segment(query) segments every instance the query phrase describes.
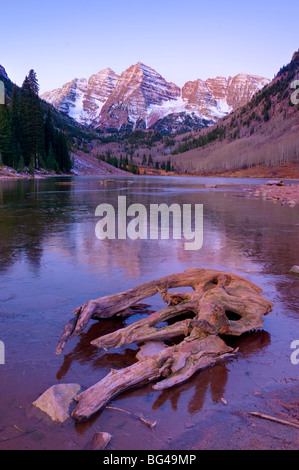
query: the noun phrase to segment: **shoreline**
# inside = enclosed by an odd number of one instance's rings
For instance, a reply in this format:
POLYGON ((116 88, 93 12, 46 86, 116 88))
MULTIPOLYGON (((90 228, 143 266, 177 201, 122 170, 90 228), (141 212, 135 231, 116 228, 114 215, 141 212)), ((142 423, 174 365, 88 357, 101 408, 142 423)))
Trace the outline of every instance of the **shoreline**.
POLYGON ((290 184, 281 186, 277 184, 266 184, 258 185, 256 189, 249 188, 249 192, 253 197, 272 201, 275 203, 279 203, 282 205, 286 204, 291 207, 296 206, 299 202, 299 183, 292 183, 290 184))
POLYGON ((166 176, 191 177, 220 178, 228 178, 265 179, 269 180, 273 179, 275 180, 279 179, 299 181, 299 165, 296 161, 292 163, 285 163, 272 167, 261 165, 255 167, 235 170, 209 172, 205 173, 191 173, 187 174, 175 172, 167 172, 164 170, 158 170, 153 168, 139 167, 141 175, 145 169, 147 176, 166 176))

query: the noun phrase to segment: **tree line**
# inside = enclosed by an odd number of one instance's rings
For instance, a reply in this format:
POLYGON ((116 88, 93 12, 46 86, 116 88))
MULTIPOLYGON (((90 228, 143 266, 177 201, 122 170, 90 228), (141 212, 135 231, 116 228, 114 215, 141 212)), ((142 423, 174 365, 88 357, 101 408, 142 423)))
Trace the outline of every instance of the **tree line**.
POLYGON ((21 88, 14 86, 10 102, 6 98, 6 103, 0 106, 0 165, 6 165, 20 171, 26 168, 31 172, 41 168, 58 172, 68 173, 72 167, 72 162, 70 156, 68 141, 65 134, 54 126, 50 107, 43 113, 40 99, 38 95, 39 90, 39 86, 36 74, 32 68, 25 78, 21 88))
POLYGON ((123 157, 121 154, 119 160, 116 156, 112 156, 110 152, 108 151, 107 150, 106 154, 97 155, 99 161, 103 161, 113 166, 122 170, 127 171, 133 174, 140 174, 138 166, 134 163, 133 158, 134 157, 130 156, 130 160, 127 155, 123 157))

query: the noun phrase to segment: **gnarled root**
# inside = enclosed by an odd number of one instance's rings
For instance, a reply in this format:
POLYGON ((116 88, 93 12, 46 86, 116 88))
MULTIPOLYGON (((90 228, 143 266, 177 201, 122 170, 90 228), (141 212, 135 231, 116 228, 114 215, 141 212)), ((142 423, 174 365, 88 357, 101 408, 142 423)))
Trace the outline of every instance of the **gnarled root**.
POLYGON ((79 421, 86 420, 107 404, 113 397, 130 388, 149 382, 155 381, 153 388, 159 390, 179 384, 189 379, 196 371, 236 353, 218 335, 240 335, 245 332, 261 327, 263 323, 263 316, 272 311, 273 303, 261 296, 262 290, 251 282, 237 275, 211 270, 191 268, 182 273, 174 274, 146 283, 124 292, 89 301, 75 310, 76 317, 67 323, 55 352, 61 353, 68 339, 82 332, 89 320, 129 315, 145 309, 148 305, 138 303, 143 299, 154 295, 159 292, 163 300, 167 303, 166 307, 126 327, 95 339, 90 344, 105 350, 134 343, 141 344, 151 341, 172 341, 171 346, 163 347, 154 354, 144 357, 134 364, 122 370, 113 370, 102 380, 77 396, 78 403, 72 414, 73 418, 79 421), (193 292, 182 293, 169 291, 169 289, 191 285, 193 292), (164 323, 179 316, 179 320, 159 328, 159 323, 164 323), (173 344, 173 340, 182 336, 184 339, 178 344, 173 344), (181 319, 182 314, 188 318, 181 319))
POLYGON ((210 307, 211 316, 204 326, 200 321, 194 325, 191 334, 183 341, 177 345, 166 348, 156 354, 146 357, 138 362, 122 370, 113 370, 102 380, 77 396, 78 404, 72 413, 72 417, 79 421, 87 420, 104 406, 114 397, 120 393, 135 386, 158 380, 160 378, 164 379, 154 385, 154 389, 161 390, 183 382, 189 378, 197 371, 221 359, 234 354, 234 350, 227 345, 217 334, 227 321, 224 310, 218 307, 210 307), (211 328, 215 331, 215 335, 210 334, 211 328))

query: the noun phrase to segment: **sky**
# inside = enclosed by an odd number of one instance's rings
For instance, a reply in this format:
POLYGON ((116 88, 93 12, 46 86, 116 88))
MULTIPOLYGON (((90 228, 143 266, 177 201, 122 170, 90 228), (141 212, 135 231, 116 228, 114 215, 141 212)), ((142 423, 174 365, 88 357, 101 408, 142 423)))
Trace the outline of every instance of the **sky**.
POLYGON ((23 0, 11 0, 1 3, 0 12, 0 62, 13 82, 20 86, 29 70, 33 68, 37 74, 41 93, 57 88, 75 78, 87 78, 94 73, 109 67, 119 74, 131 65, 140 61, 156 70, 167 80, 182 86, 190 80, 213 78, 217 76, 233 76, 239 73, 249 73, 272 78, 282 66, 289 62, 294 51, 299 49, 299 0, 293 0, 251 0, 247 2, 231 0, 153 0, 149 2, 132 0, 53 0, 49 1, 23 0))

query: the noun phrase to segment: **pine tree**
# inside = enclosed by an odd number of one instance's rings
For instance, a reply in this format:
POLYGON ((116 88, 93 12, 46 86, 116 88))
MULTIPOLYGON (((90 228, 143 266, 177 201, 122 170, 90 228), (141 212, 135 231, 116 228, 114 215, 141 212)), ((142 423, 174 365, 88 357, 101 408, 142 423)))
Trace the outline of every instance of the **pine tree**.
POLYGON ((20 111, 19 116, 20 140, 23 158, 24 158, 25 166, 29 166, 32 150, 32 116, 31 97, 31 93, 27 77, 26 77, 23 83, 20 93, 20 102, 19 107, 20 111))
POLYGON ((10 114, 9 108, 5 105, 1 105, 0 108, 0 165, 5 164, 3 165, 11 166, 12 161, 11 140, 10 114))
POLYGON ((18 168, 18 163, 22 155, 21 145, 20 138, 21 140, 20 131, 20 119, 19 100, 19 96, 18 89, 16 85, 14 85, 11 102, 10 106, 11 122, 11 133, 12 155, 12 165, 14 168, 18 168))
POLYGON ((44 138, 45 152, 46 156, 48 156, 51 148, 53 151, 53 147, 55 144, 55 130, 54 128, 52 116, 50 108, 48 108, 46 117, 44 125, 44 138))
POLYGON ((55 151, 56 155, 56 160, 60 171, 64 172, 65 173, 69 173, 72 167, 72 162, 69 153, 67 141, 65 136, 62 132, 57 130, 56 133, 56 147, 55 151))
POLYGON ((39 86, 36 74, 34 70, 32 68, 29 72, 28 76, 26 77, 31 91, 36 95, 38 95, 39 90, 39 86))
POLYGON ((32 164, 35 168, 39 168, 40 164, 44 157, 44 121, 39 98, 37 94, 38 90, 38 84, 35 72, 31 69, 28 76, 26 76, 22 86, 20 100, 20 125, 22 137, 21 142, 22 151, 26 165, 32 164), (33 156, 33 163, 31 160, 33 156))
POLYGON ((23 171, 25 166, 24 160, 22 155, 17 166, 17 170, 19 171, 23 171))
POLYGON ((36 75, 33 68, 25 78, 21 89, 14 85, 10 105, 6 104, 0 106, 0 164, 11 166, 21 171, 27 166, 31 172, 40 167, 45 167, 51 170, 64 172, 68 173, 72 167, 72 162, 69 151, 68 136, 63 132, 55 129, 50 108, 48 108, 45 118, 42 111, 41 102, 38 96, 39 87, 36 75))
POLYGON ((44 123, 43 116, 41 108, 40 101, 37 95, 33 94, 32 97, 32 140, 33 152, 34 156, 35 168, 39 168, 40 165, 44 157, 45 146, 44 137, 44 123))
POLYGON ((153 162, 151 154, 150 154, 148 158, 148 166, 152 166, 153 162))

